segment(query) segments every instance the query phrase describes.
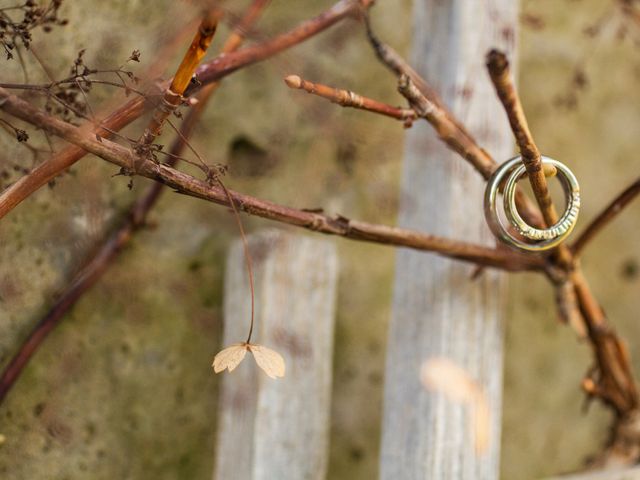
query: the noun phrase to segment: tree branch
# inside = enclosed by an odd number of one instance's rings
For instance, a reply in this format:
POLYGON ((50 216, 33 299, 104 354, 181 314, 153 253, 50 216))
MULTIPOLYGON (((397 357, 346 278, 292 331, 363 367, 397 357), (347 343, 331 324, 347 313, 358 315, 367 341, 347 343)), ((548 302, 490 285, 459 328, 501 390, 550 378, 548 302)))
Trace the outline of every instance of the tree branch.
MULTIPOLYGON (((284 50, 303 42, 347 17, 353 16, 368 8, 374 0, 341 0, 325 12, 313 18, 302 23, 297 27, 266 42, 240 50, 233 54, 220 56, 200 66, 196 71, 197 78, 203 85, 220 79, 238 69, 268 58, 284 50)), ((190 95, 197 87, 193 86, 185 91, 185 96, 190 95)))
POLYGON ((351 91, 335 88, 321 84, 308 81, 296 75, 288 75, 284 80, 287 86, 293 89, 301 89, 307 92, 324 98, 343 107, 350 107, 364 110, 394 118, 398 120, 402 120, 409 123, 416 118, 416 112, 411 109, 405 109, 389 105, 357 94, 351 91))
POLYGON ((521 153, 522 158, 537 202, 541 210, 547 226, 553 226, 559 218, 550 195, 542 165, 541 155, 533 139, 518 95, 510 72, 509 63, 505 54, 497 50, 491 50, 487 56, 487 67, 498 96, 504 107, 521 153))
MULTIPOLYGON (((228 192, 238 209, 249 214, 328 234, 341 236, 352 239, 406 247, 433 252, 449 257, 489 266, 512 270, 533 269, 540 268, 544 263, 541 258, 462 242, 403 229, 350 220, 340 216, 334 218, 320 213, 290 208, 235 192, 228 192)), ((0 88, 0 109, 12 115, 64 139, 93 154, 130 171, 135 163, 139 164, 136 173, 161 182, 181 193, 230 207, 230 202, 223 188, 192 177, 169 166, 145 159, 142 163, 134 152, 116 143, 87 134, 80 128, 50 116, 5 90, 0 88)))
MULTIPOLYGON (((574 264, 571 253, 566 245, 560 245, 562 259, 554 256, 547 269, 548 277, 555 283, 559 309, 580 336, 587 331, 598 368, 592 382, 597 388, 594 394, 617 413, 616 427, 625 419, 633 417, 638 408, 638 396, 628 357, 622 342, 608 325, 604 313, 592 294, 579 266, 574 264)), ((442 140, 471 163, 487 179, 496 167, 495 162, 487 152, 478 147, 473 138, 446 108, 430 86, 394 51, 374 36, 367 22, 369 39, 379 59, 399 77, 399 90, 409 101, 415 111, 430 122, 442 140)), ((551 224, 555 223, 554 217, 543 171, 540 166, 540 158, 527 126, 520 103, 512 84, 510 91, 498 86, 510 77, 503 64, 503 68, 496 68, 492 77, 507 111, 524 156, 528 158, 528 172, 538 199, 545 214, 542 218, 527 199, 522 196, 517 209, 532 226, 544 226, 543 217, 551 224)), ((623 442, 624 438, 614 435, 612 442, 623 442)), ((637 429, 627 429, 638 436, 637 429)))
MULTIPOLYGON (((497 50, 491 50, 487 55, 487 67, 498 96, 504 107, 519 148, 523 163, 526 169, 533 192, 547 226, 553 226, 558 222, 559 218, 551 197, 542 165, 541 155, 529 129, 527 121, 509 67, 509 63, 505 54, 497 50)), ((573 261, 571 253, 565 243, 553 250, 556 258, 565 269, 571 268, 573 261)))
POLYGON ((585 229, 573 244, 571 248, 575 257, 580 255, 588 243, 602 230, 620 214, 626 206, 634 200, 640 193, 640 178, 638 178, 615 198, 585 229))
MULTIPOLYGON (((488 152, 479 146, 475 139, 466 128, 446 106, 431 85, 423 78, 391 47, 383 42, 375 35, 371 26, 369 16, 365 14, 365 23, 368 39, 378 59, 398 77, 399 83, 398 90, 418 113, 433 126, 441 140, 450 148, 466 160, 487 180, 497 168, 497 163, 488 152)), ((529 200, 519 190, 515 193, 518 209, 526 220, 533 226, 543 226, 543 220, 539 212, 529 200)))
MULTIPOLYGON (((636 413, 638 408, 638 394, 627 351, 623 342, 610 326, 602 309, 593 295, 579 265, 575 263, 571 250, 564 244, 560 244, 555 251, 554 263, 569 275, 566 279, 573 283, 575 295, 594 354, 597 367, 596 373, 590 376, 583 386, 592 385, 596 387, 586 392, 590 395, 597 396, 615 411, 618 419, 627 419, 636 413)), ((493 49, 487 56, 487 65, 492 80, 509 118, 510 124, 518 142, 534 193, 548 225, 556 224, 558 218, 549 194, 541 164, 540 154, 531 134, 509 69, 509 64, 505 55, 493 49)), ((558 292, 559 298, 563 292, 558 292)))

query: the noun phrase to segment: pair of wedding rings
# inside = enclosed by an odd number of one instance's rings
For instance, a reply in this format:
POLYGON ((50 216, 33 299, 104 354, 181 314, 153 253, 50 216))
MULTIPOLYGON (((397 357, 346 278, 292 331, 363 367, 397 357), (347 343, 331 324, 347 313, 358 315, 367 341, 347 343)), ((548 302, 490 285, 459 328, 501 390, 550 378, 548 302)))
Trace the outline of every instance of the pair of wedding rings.
POLYGON ((566 201, 566 208, 560 220, 554 225, 545 229, 536 228, 526 223, 517 211, 515 197, 517 181, 526 175, 526 170, 521 157, 519 156, 507 161, 497 169, 489 180, 485 191, 484 206, 485 217, 490 228, 494 235, 509 246, 533 252, 548 250, 560 244, 571 232, 575 226, 580 208, 580 192, 577 180, 568 167, 556 160, 542 156, 542 163, 554 166, 563 189, 566 201), (507 227, 499 217, 496 207, 498 193, 504 181, 503 198, 503 205, 505 216, 509 223, 507 227))

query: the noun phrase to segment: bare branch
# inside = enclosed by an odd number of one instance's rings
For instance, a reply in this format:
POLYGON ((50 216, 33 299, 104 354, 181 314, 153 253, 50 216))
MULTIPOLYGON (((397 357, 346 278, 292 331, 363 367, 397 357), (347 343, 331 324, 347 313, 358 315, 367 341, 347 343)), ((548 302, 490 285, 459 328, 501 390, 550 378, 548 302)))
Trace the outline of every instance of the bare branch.
MULTIPOLYGON (((597 387, 597 395, 606 404, 612 407, 621 418, 632 413, 638 406, 638 395, 628 356, 622 341, 610 326, 602 309, 593 295, 579 265, 576 265, 571 251, 566 244, 561 244, 555 251, 554 259, 557 266, 569 274, 567 280, 572 282, 578 304, 598 366, 596 370, 597 377, 591 379, 597 387)), ((513 131, 516 137, 533 190, 548 225, 557 223, 558 217, 549 194, 544 173, 541 167, 541 160, 539 151, 528 128, 527 122, 510 72, 508 60, 502 52, 492 50, 487 56, 487 67, 499 97, 507 113, 513 131)), ((559 291, 556 298, 566 300, 571 298, 559 291)), ((577 329, 574 319, 574 327, 579 335, 584 331, 579 324, 577 329)), ((561 312, 564 305, 560 305, 561 312)))
MULTIPOLYGON (((197 78, 203 85, 220 79, 238 69, 265 59, 291 47, 301 43, 332 26, 343 19, 357 14, 370 6, 374 2, 370 0, 341 0, 325 12, 313 18, 302 23, 297 27, 266 42, 242 49, 232 54, 219 56, 211 61, 203 64, 196 71, 197 78)), ((198 87, 191 87, 184 93, 187 97, 198 87)))
MULTIPOLYGON (((532 137, 509 67, 509 63, 505 54, 497 50, 491 50, 487 55, 487 67, 498 96, 504 107, 521 153, 523 163, 526 169, 533 192, 547 226, 555 225, 560 220, 550 194, 542 164, 541 155, 532 137)), ((553 251, 559 262, 567 268, 571 266, 573 261, 571 253, 565 244, 561 244, 553 251)))
MULTIPOLYGON (((440 138, 447 146, 467 160, 487 180, 497 167, 497 163, 486 150, 480 147, 474 138, 457 118, 444 104, 433 87, 412 68, 399 54, 388 45, 382 42, 374 33, 370 23, 369 17, 365 14, 365 23, 369 41, 379 60, 389 68, 399 79, 399 91, 417 111, 422 111, 421 116, 427 120, 434 128, 440 138)), ((537 226, 543 225, 542 218, 539 212, 529 200, 519 190, 515 193, 518 209, 526 220, 532 225, 537 226)))
MULTIPOLYGON (((434 88, 430 85, 411 67, 407 61, 390 46, 380 40, 375 34, 371 25, 370 15, 364 14, 364 20, 366 29, 367 37, 378 59, 399 78, 405 74, 414 83, 422 94, 441 109, 446 111, 446 107, 434 88)), ((464 134, 470 136, 462 124, 456 121, 456 124, 464 134)))
POLYGON ((505 54, 497 50, 491 50, 487 56, 487 67, 499 98, 503 104, 522 156, 534 194, 543 214, 545 221, 548 226, 554 225, 559 219, 551 198, 542 166, 541 155, 533 139, 513 80, 510 73, 509 63, 505 54))

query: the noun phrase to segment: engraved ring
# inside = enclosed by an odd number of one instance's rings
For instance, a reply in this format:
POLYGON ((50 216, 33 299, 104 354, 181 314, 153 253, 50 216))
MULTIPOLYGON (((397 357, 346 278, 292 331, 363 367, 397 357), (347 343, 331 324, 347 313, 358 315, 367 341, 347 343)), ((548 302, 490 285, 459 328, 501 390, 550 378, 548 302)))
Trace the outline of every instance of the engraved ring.
POLYGON ((549 164, 555 167, 565 194, 566 202, 566 209, 559 221, 554 225, 546 229, 539 229, 527 224, 518 213, 515 200, 516 184, 527 173, 520 155, 502 164, 494 173, 488 182, 485 193, 484 205, 485 217, 490 228, 496 237, 505 243, 513 247, 530 251, 542 251, 550 249, 561 243, 571 232, 576 224, 580 205, 580 194, 577 180, 571 171, 559 161, 543 156, 541 158, 543 164, 549 164), (507 174, 503 196, 504 209, 506 218, 514 228, 525 240, 516 237, 507 229, 498 216, 496 209, 496 204, 499 188, 507 174))

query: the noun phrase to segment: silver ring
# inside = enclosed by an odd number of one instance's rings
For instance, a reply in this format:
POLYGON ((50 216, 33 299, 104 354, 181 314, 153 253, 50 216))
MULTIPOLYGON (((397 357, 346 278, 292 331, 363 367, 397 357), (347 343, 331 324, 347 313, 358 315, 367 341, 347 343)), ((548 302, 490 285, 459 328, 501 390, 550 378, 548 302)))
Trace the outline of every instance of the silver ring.
POLYGON ((573 174, 564 164, 548 157, 541 157, 543 164, 550 164, 556 167, 561 184, 565 193, 567 206, 560 220, 554 225, 546 229, 538 229, 527 224, 517 211, 515 200, 516 184, 525 174, 526 170, 520 155, 506 162, 497 169, 489 180, 485 192, 484 207, 485 217, 490 228, 496 237, 508 245, 517 248, 529 251, 542 251, 550 249, 561 243, 571 232, 576 225, 580 206, 580 197, 579 186, 576 178, 573 174), (503 224, 497 214, 496 203, 499 188, 503 180, 508 174, 503 195, 504 212, 508 220, 518 233, 528 241, 522 240, 514 236, 503 224))

